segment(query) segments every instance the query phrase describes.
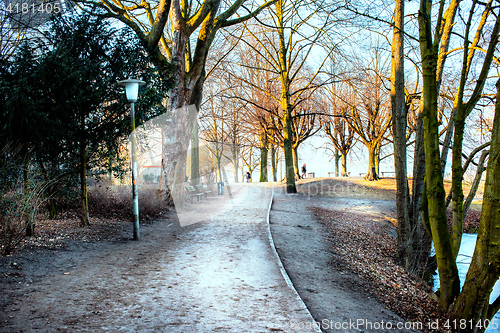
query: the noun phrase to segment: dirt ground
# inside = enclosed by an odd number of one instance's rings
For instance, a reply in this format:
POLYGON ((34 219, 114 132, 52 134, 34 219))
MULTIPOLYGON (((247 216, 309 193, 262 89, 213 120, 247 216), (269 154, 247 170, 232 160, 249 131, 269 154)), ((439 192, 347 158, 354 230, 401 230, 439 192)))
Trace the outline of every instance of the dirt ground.
MULTIPOLYGON (((11 256, 0 258, 0 332, 72 332, 76 331, 109 332, 317 332, 320 325, 324 332, 389 332, 387 324, 405 323, 379 295, 374 291, 373 282, 358 272, 351 256, 332 253, 333 236, 338 235, 322 218, 328 215, 328 210, 368 212, 390 215, 394 209, 392 201, 382 201, 376 190, 364 190, 358 185, 332 187, 332 183, 323 182, 321 188, 330 189, 330 193, 313 193, 318 184, 310 183, 299 185, 302 194, 286 195, 276 188, 270 218, 272 236, 278 252, 295 288, 307 306, 307 310, 283 277, 268 238, 269 227, 266 220, 272 189, 258 184, 245 185, 242 189, 224 197, 214 196, 204 201, 191 204, 189 214, 202 222, 181 227, 175 214, 151 224, 141 226, 141 242, 130 241, 130 225, 118 223, 99 228, 84 240, 51 230, 56 236, 44 237, 11 256), (213 214, 217 207, 224 207, 219 214, 213 214), (353 200, 359 196, 366 199, 353 200)), ((388 238, 395 236, 392 224, 387 220, 383 224, 388 238)), ((354 247, 364 244, 354 243, 354 247)))
POLYGON ((396 228, 394 224, 395 204, 392 191, 385 189, 378 191, 369 183, 358 180, 352 183, 345 180, 323 179, 318 181, 302 181, 298 187, 300 193, 295 195, 284 195, 281 190, 276 192, 270 218, 271 228, 277 250, 294 285, 320 327, 326 332, 387 332, 396 330, 403 332, 418 331, 447 332, 444 328, 434 324, 445 321, 429 285, 406 274, 396 262, 396 228))
MULTIPOLYGON (((304 195, 292 195, 280 194, 275 196, 270 220, 271 227, 277 250, 294 285, 320 327, 326 332, 362 332, 389 332, 389 329, 370 329, 364 323, 404 323, 403 319, 387 309, 375 299, 358 275, 354 274, 344 267, 339 269, 331 264, 335 261, 330 250, 327 227, 318 221, 308 207, 332 207, 331 201, 320 197, 308 197, 304 195)), ((413 331, 401 329, 401 333, 413 331)))
POLYGON ((214 196, 192 204, 190 213, 197 217, 204 214, 211 218, 182 228, 173 215, 170 219, 143 226, 141 242, 131 242, 128 227, 117 239, 82 242, 59 239, 61 246, 43 248, 26 248, 18 253, 1 259, 1 332, 197 332, 317 332, 317 329, 300 329, 291 325, 292 321, 305 322, 312 320, 305 306, 284 280, 269 242, 267 216, 271 195, 270 188, 256 184, 245 187, 230 196, 214 196), (218 215, 213 212, 222 207, 218 215))

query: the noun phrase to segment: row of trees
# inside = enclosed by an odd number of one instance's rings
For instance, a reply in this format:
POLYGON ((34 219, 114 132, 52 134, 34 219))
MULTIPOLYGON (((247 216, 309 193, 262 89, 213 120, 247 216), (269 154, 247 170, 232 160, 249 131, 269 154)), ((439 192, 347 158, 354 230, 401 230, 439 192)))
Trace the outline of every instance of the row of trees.
MULTIPOLYGON (((263 65, 260 56, 246 47, 240 45, 234 55, 216 70, 215 80, 207 78, 205 100, 200 111, 200 135, 203 140, 212 143, 219 142, 220 151, 214 151, 214 156, 222 156, 224 147, 236 147, 227 150, 228 161, 236 165, 240 159, 247 162, 246 168, 251 171, 260 164, 260 181, 269 181, 267 164, 271 162, 271 173, 273 182, 277 180, 277 154, 283 151, 283 111, 278 101, 279 91, 279 81, 268 72, 255 70, 263 65), (249 59, 248 54, 255 54, 254 59, 249 59), (251 156, 258 157, 252 160, 251 156)), ((355 75, 345 73, 344 82, 318 86, 303 93, 291 115, 291 141, 294 173, 296 179, 300 177, 298 150, 301 144, 315 135, 322 134, 329 139, 334 149, 338 151, 337 163, 342 158, 342 169, 341 174, 347 175, 347 156, 357 141, 362 141, 366 147, 373 148, 368 150, 371 157, 367 177, 373 180, 377 177, 382 145, 390 142, 390 111, 389 96, 376 82, 376 77, 371 76, 376 83, 365 80, 357 80, 355 75)), ((370 70, 368 65, 360 68, 366 73, 370 70)), ((301 89, 300 81, 293 89, 301 89)), ((307 70, 304 76, 315 74, 307 70)))
MULTIPOLYGON (((325 74, 317 74, 309 68, 304 68, 297 74, 292 86, 293 98, 298 97, 291 112, 291 140, 294 176, 300 179, 298 151, 301 144, 310 137, 321 134, 330 140, 335 159, 335 171, 343 175, 347 174, 347 156, 357 142, 361 142, 368 153, 368 166, 367 179, 373 180, 378 178, 380 160, 392 154, 387 147, 392 141, 390 128, 391 118, 389 92, 385 82, 389 80, 390 62, 389 54, 382 49, 380 45, 370 47, 374 56, 365 60, 350 54, 350 63, 331 57, 325 67, 331 69, 325 74), (307 89, 307 84, 313 77, 314 83, 307 89), (339 171, 339 160, 343 169, 339 171)), ((231 39, 227 38, 227 42, 235 45, 234 49, 214 71, 213 79, 206 79, 207 93, 205 97, 206 105, 210 105, 209 113, 202 104, 200 119, 201 137, 210 142, 217 140, 221 143, 229 144, 228 139, 244 148, 239 155, 234 155, 229 160, 236 164, 239 157, 248 160, 246 156, 252 148, 261 151, 257 156, 264 156, 260 161, 260 181, 268 181, 266 155, 270 154, 271 167, 274 179, 276 171, 275 157, 277 152, 283 151, 284 141, 283 110, 279 101, 281 95, 279 78, 266 67, 265 58, 258 51, 258 45, 249 46, 245 43, 236 44, 239 37, 231 39), (225 134, 215 135, 213 125, 216 121, 220 123, 218 130, 224 129, 225 134), (240 124, 237 126, 223 126, 224 121, 240 124), (242 138, 234 142, 233 138, 242 138)), ((242 39, 251 40, 251 36, 242 35, 242 39)), ((247 169, 253 170, 255 163, 247 169)))

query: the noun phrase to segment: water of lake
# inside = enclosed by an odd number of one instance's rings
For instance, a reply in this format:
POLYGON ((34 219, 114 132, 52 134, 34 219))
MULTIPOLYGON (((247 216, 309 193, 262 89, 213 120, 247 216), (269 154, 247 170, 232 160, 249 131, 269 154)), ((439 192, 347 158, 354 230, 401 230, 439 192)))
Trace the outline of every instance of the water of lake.
MULTIPOLYGON (((459 254, 457 258, 457 264, 461 285, 464 283, 474 250, 477 236, 476 234, 463 234, 462 239, 461 246, 459 254)), ((489 329, 486 330, 486 332, 496 333, 500 333, 500 312, 495 315, 493 319, 489 329)), ((500 281, 497 281, 495 286, 490 297, 490 303, 500 295, 500 281)), ((436 274, 434 277, 434 290, 438 289, 440 285, 438 275, 436 270, 436 274)))

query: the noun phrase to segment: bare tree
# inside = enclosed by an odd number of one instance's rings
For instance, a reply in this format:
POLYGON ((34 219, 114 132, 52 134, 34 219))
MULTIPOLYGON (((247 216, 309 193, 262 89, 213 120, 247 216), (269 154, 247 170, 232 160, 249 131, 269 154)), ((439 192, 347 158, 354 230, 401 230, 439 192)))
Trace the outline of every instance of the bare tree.
MULTIPOLYGON (((348 176, 347 159, 347 155, 356 143, 354 130, 347 123, 347 122, 342 115, 347 114, 350 107, 348 103, 345 103, 336 97, 336 93, 333 89, 329 87, 325 107, 324 116, 321 117, 321 122, 323 130, 335 148, 335 153, 336 165, 339 158, 341 161, 341 170, 340 175, 344 177, 348 176)), ((336 176, 339 173, 337 165, 336 167, 336 176)))
POLYGON ((388 71, 386 60, 383 56, 380 47, 375 47, 371 61, 364 66, 362 62, 356 65, 358 68, 353 76, 349 78, 344 78, 345 86, 342 92, 337 92, 337 97, 350 107, 342 109, 344 118, 353 131, 358 135, 360 141, 364 144, 368 151, 368 171, 366 177, 369 180, 378 180, 377 167, 379 157, 380 149, 387 135, 391 122, 389 95, 385 86, 388 71))
MULTIPOLYGON (((228 27, 241 23, 253 17, 272 4, 275 0, 268 1, 257 7, 248 1, 238 0, 229 5, 219 0, 192 1, 162 0, 158 2, 142 1, 134 1, 80 0, 79 3, 88 6, 97 6, 105 10, 104 17, 113 18, 130 27, 136 34, 149 52, 151 60, 155 63, 163 77, 173 79, 173 86, 169 100, 169 109, 172 110, 169 130, 164 131, 163 148, 163 174, 170 182, 170 189, 174 198, 181 198, 183 191, 182 182, 184 182, 187 151, 191 135, 196 119, 196 114, 202 102, 202 94, 206 71, 206 61, 212 45, 221 28, 228 27), (196 33, 199 38, 193 38, 196 33)), ((178 200, 179 205, 183 202, 178 200)))
POLYGON ((273 7, 268 7, 269 19, 261 24, 260 30, 253 26, 246 26, 247 31, 255 43, 244 40, 246 44, 262 57, 262 62, 266 63, 272 73, 279 78, 281 89, 279 96, 271 95, 261 87, 254 87, 273 97, 281 106, 282 139, 285 158, 287 193, 296 193, 293 151, 293 110, 301 102, 303 93, 316 85, 316 80, 323 64, 318 65, 316 72, 303 81, 303 70, 307 64, 307 59, 314 47, 324 36, 330 22, 328 17, 334 10, 322 12, 327 13, 323 20, 316 8, 310 8, 315 3, 299 3, 287 0, 277 0, 273 7), (298 87, 294 82, 305 82, 298 87))

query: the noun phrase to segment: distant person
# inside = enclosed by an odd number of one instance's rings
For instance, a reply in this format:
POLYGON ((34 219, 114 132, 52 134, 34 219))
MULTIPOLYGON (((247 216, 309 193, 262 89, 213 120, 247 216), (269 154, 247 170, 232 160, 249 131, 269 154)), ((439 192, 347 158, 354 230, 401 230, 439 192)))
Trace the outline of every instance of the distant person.
POLYGON ((304 163, 302 167, 302 178, 306 178, 306 174, 307 170, 306 168, 306 164, 304 163))
POLYGON ((251 173, 248 171, 247 170, 246 177, 247 183, 251 182, 251 173))

